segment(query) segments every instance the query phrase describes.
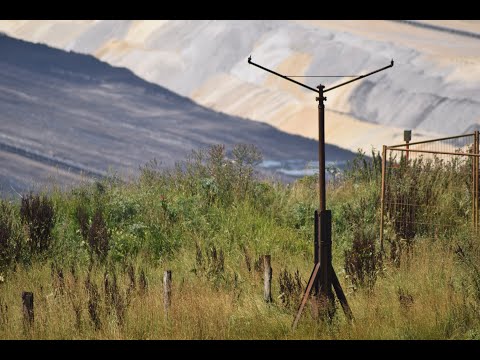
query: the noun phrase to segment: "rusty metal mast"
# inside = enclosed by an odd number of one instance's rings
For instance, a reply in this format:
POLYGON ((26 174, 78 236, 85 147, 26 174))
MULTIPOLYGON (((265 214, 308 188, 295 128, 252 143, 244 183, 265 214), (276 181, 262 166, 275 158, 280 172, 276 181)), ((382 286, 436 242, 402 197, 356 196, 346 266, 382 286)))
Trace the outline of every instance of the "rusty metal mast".
POLYGON ((331 218, 331 211, 326 209, 325 157, 325 135, 324 131, 325 109, 324 103, 327 99, 323 94, 329 91, 340 87, 387 69, 394 66, 394 62, 392 59, 390 65, 360 76, 327 89, 326 90, 324 85, 319 85, 316 89, 292 79, 288 76, 283 75, 257 64, 252 62, 251 55, 248 59, 248 63, 317 93, 319 130, 319 145, 318 149, 319 157, 319 210, 315 212, 314 247, 314 267, 292 326, 295 328, 302 313, 303 309, 313 288, 318 303, 330 316, 334 308, 334 298, 332 287, 333 287, 345 314, 350 321, 353 320, 353 315, 332 265, 331 218))

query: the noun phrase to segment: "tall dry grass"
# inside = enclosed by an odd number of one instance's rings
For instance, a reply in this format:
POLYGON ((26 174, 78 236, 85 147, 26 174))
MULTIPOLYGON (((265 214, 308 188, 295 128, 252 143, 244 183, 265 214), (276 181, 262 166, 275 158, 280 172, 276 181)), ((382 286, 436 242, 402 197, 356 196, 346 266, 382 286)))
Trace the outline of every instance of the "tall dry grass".
POLYGON ((2 227, 0 243, 2 258, 0 285, 0 338, 7 339, 479 339, 480 322, 477 316, 480 304, 480 248, 475 234, 461 226, 453 237, 437 239, 416 236, 409 249, 393 259, 386 255, 378 261, 378 203, 379 192, 378 159, 357 161, 328 191, 328 206, 333 212, 333 244, 334 266, 355 317, 353 325, 346 320, 338 303, 334 318, 328 323, 316 319, 311 305, 307 306, 296 330, 292 330, 291 326, 301 294, 298 284, 304 289, 313 266, 313 213, 317 199, 315 177, 306 177, 289 186, 256 179, 251 170, 259 154, 244 147, 236 154, 248 159, 234 162, 227 160, 223 149, 219 147, 194 156, 186 163, 169 172, 157 171, 153 163, 147 167, 138 181, 125 184, 110 180, 64 192, 50 194, 55 224, 49 236, 49 247, 40 253, 27 246, 32 228, 21 222, 19 204, 3 202, 1 210, 2 227), (261 258, 265 253, 272 256, 273 280, 272 287, 273 303, 263 301, 263 274, 261 258), (21 291, 32 291, 34 295, 35 320, 32 328, 23 326, 21 291), (163 272, 168 269, 173 273, 172 305, 167 317, 164 309, 163 272), (377 246, 354 247, 359 233, 365 243, 377 246), (354 281, 353 276, 362 273, 370 281, 354 281), (360 253, 359 249, 368 249, 361 255, 368 260, 351 259, 360 253))

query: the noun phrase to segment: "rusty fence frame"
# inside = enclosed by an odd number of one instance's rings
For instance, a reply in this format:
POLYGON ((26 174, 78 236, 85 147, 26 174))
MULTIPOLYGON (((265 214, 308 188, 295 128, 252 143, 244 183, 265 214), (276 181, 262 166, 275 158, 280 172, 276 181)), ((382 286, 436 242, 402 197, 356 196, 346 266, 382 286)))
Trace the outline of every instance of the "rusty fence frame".
POLYGON ((472 166, 472 187, 471 191, 472 197, 472 225, 475 230, 478 230, 479 218, 479 160, 480 156, 479 139, 479 130, 473 131, 475 132, 455 136, 439 138, 416 142, 410 142, 388 146, 383 144, 382 151, 382 166, 381 189, 380 234, 380 249, 383 254, 384 250, 384 233, 385 211, 385 200, 387 160, 387 151, 397 151, 401 153, 405 153, 408 162, 408 153, 418 153, 444 155, 462 156, 473 157, 472 166), (411 149, 412 146, 432 143, 463 138, 472 137, 473 152, 459 152, 439 151, 416 149, 411 149))

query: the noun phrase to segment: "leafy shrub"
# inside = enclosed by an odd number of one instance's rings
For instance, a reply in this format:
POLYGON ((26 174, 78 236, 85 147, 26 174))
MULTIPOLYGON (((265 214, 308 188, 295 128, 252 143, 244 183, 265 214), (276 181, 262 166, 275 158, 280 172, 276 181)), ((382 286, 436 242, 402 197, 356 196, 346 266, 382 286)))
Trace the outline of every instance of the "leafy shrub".
POLYGON ((210 244, 204 250, 197 242, 196 244, 195 268, 191 270, 199 276, 205 276, 205 278, 212 282, 215 288, 217 288, 222 284, 227 286, 230 282, 229 277, 225 270, 225 257, 223 249, 218 250, 214 244, 210 244))
POLYGON ((129 304, 129 297, 126 295, 122 295, 118 283, 117 279, 117 275, 113 267, 110 272, 105 271, 104 278, 104 284, 105 306, 107 310, 107 313, 111 314, 114 309, 118 325, 123 325, 124 323, 126 311, 129 304))
POLYGON ((135 256, 141 248, 142 241, 145 237, 146 226, 142 224, 132 224, 125 229, 123 228, 119 228, 115 229, 112 233, 110 244, 110 252, 112 259, 116 261, 123 260, 130 256, 135 256))
POLYGON ((288 272, 286 268, 282 270, 279 275, 279 279, 280 297, 283 305, 289 308, 298 306, 298 302, 302 296, 303 288, 303 282, 299 273, 298 268, 293 275, 288 272))
POLYGON ((382 166, 382 160, 381 156, 379 152, 372 149, 372 158, 365 157, 365 153, 360 148, 355 158, 347 163, 347 165, 343 175, 345 179, 355 182, 360 182, 377 181, 377 182, 381 180, 382 166))
POLYGON ((234 169, 233 169, 236 176, 236 181, 235 188, 238 197, 244 197, 250 190, 254 181, 254 167, 262 161, 262 155, 258 148, 253 145, 245 144, 238 144, 232 150, 234 169))
POLYGON ((5 202, 1 202, 0 205, 0 270, 8 267, 11 263, 19 258, 21 250, 21 243, 19 238, 15 231, 14 224, 14 215, 11 208, 5 202))
POLYGON ((85 282, 85 287, 88 297, 88 312, 92 323, 93 323, 95 330, 99 330, 101 328, 100 311, 100 296, 97 285, 91 281, 90 272, 89 272, 88 276, 85 282))
POLYGON ((265 210, 269 208, 273 204, 275 200, 275 191, 274 187, 270 184, 266 182, 257 182, 253 187, 252 193, 253 197, 254 207, 260 210, 265 210))
POLYGON ((81 234, 84 241, 88 241, 88 235, 90 226, 89 223, 89 218, 87 210, 84 205, 80 205, 76 207, 75 213, 75 217, 80 228, 81 234))
POLYGON ((204 178, 200 180, 201 187, 203 190, 207 201, 207 205, 209 205, 213 204, 215 200, 216 200, 219 193, 219 189, 217 184, 214 178, 212 177, 207 177, 209 178, 204 178))
POLYGON ((291 210, 291 221, 294 228, 299 229, 304 228, 308 225, 313 225, 314 213, 315 209, 312 205, 301 202, 294 204, 291 210))
POLYGON ((224 272, 224 253, 221 248, 218 252, 216 246, 212 244, 206 252, 207 254, 207 276, 211 277, 215 277, 224 272))
POLYGON ((390 241, 401 240, 409 247, 416 237, 423 236, 434 238, 448 238, 455 234, 461 226, 465 225, 470 215, 470 207, 465 205, 471 203, 471 161, 455 157, 448 160, 443 159, 437 156, 427 159, 421 157, 408 160, 403 156, 398 157, 391 155, 387 162, 386 200, 385 213, 397 238, 390 241))
POLYGON ((103 217, 102 211, 98 209, 94 214, 88 234, 88 243, 90 247, 91 253, 95 253, 98 258, 102 261, 105 260, 109 250, 110 234, 107 227, 106 223, 103 217))
POLYGON ((350 278, 355 287, 365 287, 370 290, 372 290, 378 275, 382 268, 382 261, 381 254, 376 252, 375 247, 375 237, 370 236, 364 231, 359 229, 353 233, 353 241, 352 248, 345 251, 345 269, 346 273, 350 278))
MULTIPOLYGON (((217 202, 224 206, 230 206, 235 199, 243 199, 252 192, 255 183, 255 166, 261 161, 262 157, 259 151, 255 146, 246 144, 238 144, 231 150, 231 157, 228 156, 227 151, 224 145, 213 145, 206 149, 192 151, 185 162, 177 164, 175 171, 170 171, 166 177, 170 179, 166 183, 170 182, 182 187, 188 195, 194 195, 201 194, 208 206, 217 202)), ((151 167, 145 169, 145 178, 150 179, 153 177, 151 167)))
POLYGON ((49 249, 51 245, 52 236, 51 235, 54 224, 54 208, 51 200, 44 196, 34 195, 31 193, 22 197, 21 201, 20 214, 22 222, 28 225, 30 251, 32 254, 41 253, 49 249))
POLYGON ((140 212, 141 206, 137 199, 130 194, 116 190, 112 191, 111 197, 107 204, 106 209, 108 213, 108 221, 111 226, 124 223, 131 220, 140 212))

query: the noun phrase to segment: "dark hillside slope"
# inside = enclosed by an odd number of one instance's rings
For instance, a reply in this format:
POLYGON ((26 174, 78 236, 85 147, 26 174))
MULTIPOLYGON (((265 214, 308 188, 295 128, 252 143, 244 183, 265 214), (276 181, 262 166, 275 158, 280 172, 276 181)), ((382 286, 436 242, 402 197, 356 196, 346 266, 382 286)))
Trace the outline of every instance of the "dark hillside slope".
MULTIPOLYGON (((103 175, 111 168, 123 176, 138 174, 138 167, 155 158, 163 166, 168 167, 181 160, 192 150, 220 143, 230 148, 237 143, 256 144, 261 150, 265 159, 280 162, 299 160, 300 166, 317 159, 317 142, 302 137, 287 134, 265 124, 219 113, 199 105, 160 86, 144 81, 125 68, 113 67, 90 56, 54 49, 44 45, 35 44, 0 35, 0 192, 5 193, 14 190, 23 191, 33 183, 41 185, 51 182, 50 173, 60 184, 69 184, 81 171, 89 175, 103 175)), ((327 144, 326 155, 328 161, 344 161, 352 157, 353 153, 327 144)))

